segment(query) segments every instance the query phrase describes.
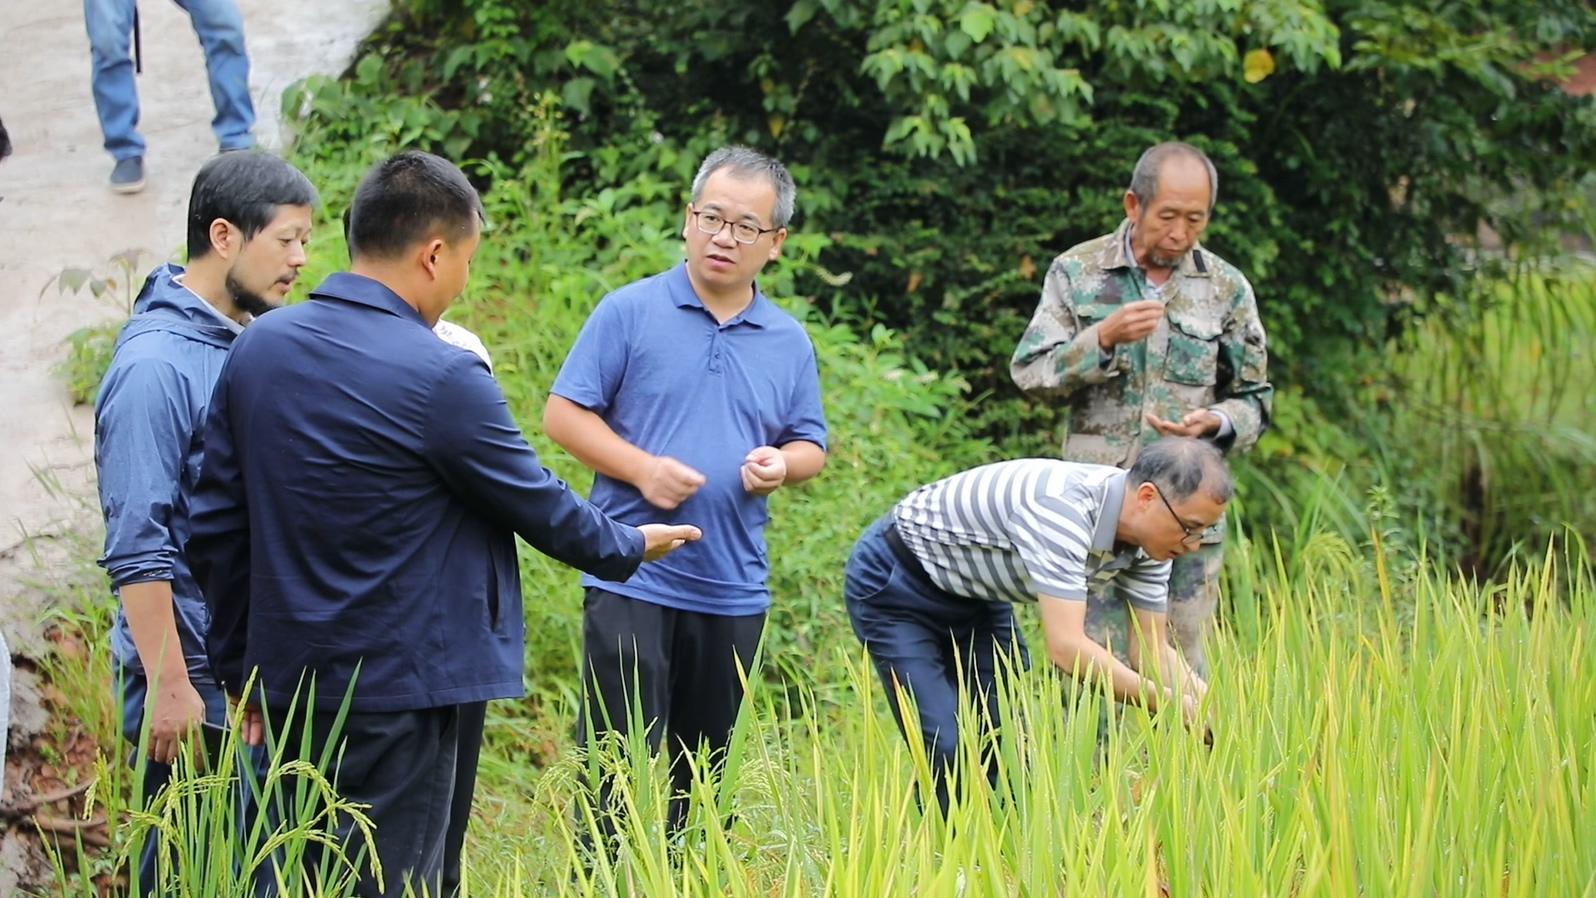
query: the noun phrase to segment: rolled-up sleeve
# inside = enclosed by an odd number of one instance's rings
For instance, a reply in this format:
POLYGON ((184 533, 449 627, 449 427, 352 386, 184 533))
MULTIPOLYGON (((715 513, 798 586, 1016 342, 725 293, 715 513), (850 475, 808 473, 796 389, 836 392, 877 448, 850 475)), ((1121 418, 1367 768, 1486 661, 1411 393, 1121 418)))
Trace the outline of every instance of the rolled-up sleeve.
POLYGON ((559 561, 606 580, 618 581, 627 579, 642 561, 645 542, 639 529, 613 521, 546 469, 513 421, 502 393, 482 360, 462 354, 451 361, 431 394, 425 440, 427 457, 450 489, 470 506, 513 530, 533 547, 559 561))
POLYGON ((151 357, 111 369, 101 386, 96 409, 95 450, 101 504, 106 527, 105 550, 99 562, 109 575, 113 587, 173 579, 173 565, 179 551, 172 527, 172 512, 181 488, 182 468, 192 435, 194 411, 189 406, 187 381, 172 363, 151 357))

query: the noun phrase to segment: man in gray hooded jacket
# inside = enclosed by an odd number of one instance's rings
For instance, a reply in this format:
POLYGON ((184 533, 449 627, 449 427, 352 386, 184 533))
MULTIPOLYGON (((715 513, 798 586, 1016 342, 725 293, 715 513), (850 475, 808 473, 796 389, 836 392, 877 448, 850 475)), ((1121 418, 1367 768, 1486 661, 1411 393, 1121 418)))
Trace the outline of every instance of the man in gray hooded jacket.
MULTIPOLYGON (((304 263, 317 193, 295 167, 263 152, 234 152, 209 160, 195 178, 188 209, 188 268, 166 264, 149 274, 120 338, 96 399, 95 458, 107 537, 102 564, 120 601, 111 640, 117 694, 124 708, 124 737, 137 746, 147 718, 145 796, 153 796, 166 781, 181 745, 196 735, 203 722, 225 725, 227 701, 210 670, 204 645, 209 613, 182 551, 189 532, 188 503, 200 472, 204 423, 213 387, 235 336, 256 316, 281 305, 304 263)), ((153 839, 137 865, 132 895, 159 894, 153 839)))

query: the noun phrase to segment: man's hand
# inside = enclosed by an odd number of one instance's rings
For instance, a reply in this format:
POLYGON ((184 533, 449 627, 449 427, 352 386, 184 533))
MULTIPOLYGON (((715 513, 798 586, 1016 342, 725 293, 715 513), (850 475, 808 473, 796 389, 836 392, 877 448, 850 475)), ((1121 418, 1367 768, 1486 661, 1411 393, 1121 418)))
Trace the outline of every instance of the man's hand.
MULTIPOLYGON (((258 747, 263 743, 265 731, 263 714, 257 703, 243 703, 243 713, 240 736, 243 743, 252 747, 258 747)), ((235 709, 241 703, 237 696, 228 695, 229 700, 235 709)))
POLYGON ((777 448, 769 446, 761 446, 749 451, 741 468, 741 480, 746 491, 756 495, 767 495, 779 488, 786 480, 787 468, 785 455, 777 448))
POLYGON ((147 712, 150 716, 149 740, 147 748, 150 760, 169 765, 175 763, 182 742, 197 734, 206 712, 204 702, 184 672, 177 672, 162 680, 155 691, 149 698, 150 703, 147 712))
POLYGON ((1221 420, 1218 415, 1208 409, 1200 409, 1189 413, 1179 422, 1172 422, 1148 413, 1144 416, 1147 423, 1154 428, 1164 437, 1184 437, 1203 438, 1217 433, 1221 425, 1221 420))
POLYGON ((703 534, 696 526, 688 525, 646 524, 639 526, 645 540, 644 561, 655 561, 663 557, 686 543, 699 540, 703 534))
POLYGON ((1150 335, 1164 316, 1164 304, 1157 300, 1141 300, 1124 305, 1099 323, 1097 334, 1100 347, 1105 351, 1112 350, 1116 345, 1140 341, 1150 335))
POLYGON ((704 485, 706 479, 703 474, 673 458, 661 456, 653 459, 639 488, 644 499, 654 506, 665 510, 674 509, 693 495, 704 485))
POLYGON ((1181 709, 1183 722, 1190 731, 1200 736, 1205 744, 1211 747, 1213 743, 1213 737, 1212 730, 1202 718, 1197 698, 1190 694, 1183 694, 1181 709))

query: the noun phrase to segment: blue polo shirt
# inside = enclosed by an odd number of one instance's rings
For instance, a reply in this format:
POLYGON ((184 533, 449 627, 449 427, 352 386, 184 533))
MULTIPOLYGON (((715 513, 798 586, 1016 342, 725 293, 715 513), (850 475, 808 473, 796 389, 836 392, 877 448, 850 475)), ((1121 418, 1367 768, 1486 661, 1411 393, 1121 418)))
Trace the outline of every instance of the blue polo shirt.
POLYGON ((622 439, 652 454, 673 457, 705 475, 705 486, 675 509, 666 511, 649 504, 633 485, 599 474, 595 478, 590 500, 614 519, 634 525, 653 521, 697 524, 704 538, 639 569, 626 583, 611 583, 584 576, 582 583, 679 610, 736 616, 760 613, 770 605, 766 543, 767 498, 746 492, 739 473, 749 450, 804 439, 826 448, 826 432, 813 345, 800 323, 758 291, 747 310, 720 324, 697 297, 683 265, 612 292, 602 299, 584 325, 551 391, 599 415, 622 439))

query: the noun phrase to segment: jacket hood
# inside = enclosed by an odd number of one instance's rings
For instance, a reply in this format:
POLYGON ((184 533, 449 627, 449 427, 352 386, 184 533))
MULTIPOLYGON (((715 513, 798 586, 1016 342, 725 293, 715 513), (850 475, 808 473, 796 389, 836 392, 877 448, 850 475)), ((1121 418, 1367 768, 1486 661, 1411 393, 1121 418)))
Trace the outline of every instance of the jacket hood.
POLYGON ((118 347, 134 336, 154 331, 168 332, 197 342, 223 349, 230 347, 237 334, 218 319, 218 314, 197 295, 175 280, 185 272, 181 266, 168 263, 158 267, 150 273, 134 303, 133 314, 118 339, 118 347))

